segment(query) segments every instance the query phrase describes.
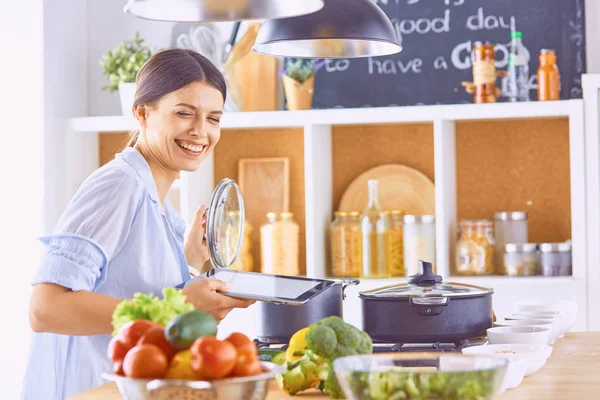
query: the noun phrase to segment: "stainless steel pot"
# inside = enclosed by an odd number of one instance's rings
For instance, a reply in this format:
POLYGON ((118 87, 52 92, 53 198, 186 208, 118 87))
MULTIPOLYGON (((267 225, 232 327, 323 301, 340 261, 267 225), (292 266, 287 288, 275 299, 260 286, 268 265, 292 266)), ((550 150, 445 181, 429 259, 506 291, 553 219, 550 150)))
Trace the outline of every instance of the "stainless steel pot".
POLYGON ((258 306, 260 310, 260 320, 257 337, 258 340, 268 343, 288 343, 292 335, 299 330, 328 316, 338 316, 343 318, 343 301, 345 298, 345 288, 350 285, 357 285, 361 282, 357 279, 350 279, 337 281, 327 289, 320 293, 304 304, 299 306, 276 304, 265 302, 259 302, 258 306))
POLYGON ((485 336, 487 329, 493 326, 492 296, 493 289, 451 282, 442 284, 442 277, 433 273, 431 263, 420 261, 422 273, 411 277, 408 282, 359 293, 363 310, 363 330, 371 336, 373 341, 388 343, 459 343, 464 340, 485 336))

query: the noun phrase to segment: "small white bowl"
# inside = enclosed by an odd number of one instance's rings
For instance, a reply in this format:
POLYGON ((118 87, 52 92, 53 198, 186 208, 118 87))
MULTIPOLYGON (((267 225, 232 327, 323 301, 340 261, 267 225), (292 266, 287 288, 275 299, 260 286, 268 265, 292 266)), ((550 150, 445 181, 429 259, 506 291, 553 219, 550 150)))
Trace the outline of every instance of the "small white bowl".
POLYGON ((513 304, 513 313, 518 314, 536 312, 565 312, 567 321, 566 324, 566 332, 570 331, 575 324, 577 318, 578 308, 577 302, 573 300, 564 300, 560 301, 518 301, 513 304))
POLYGON ((554 344, 560 333, 561 326, 560 321, 556 321, 545 319, 535 319, 532 317, 529 319, 509 319, 502 321, 498 321, 494 323, 494 326, 500 327, 507 326, 538 326, 544 328, 549 328, 551 331, 550 337, 549 344, 554 344))
POLYGON ((514 326, 510 327, 496 327, 487 329, 487 336, 490 344, 541 344, 545 345, 549 343, 551 332, 550 328, 546 328, 531 326, 514 326))
POLYGON ((544 345, 514 344, 485 344, 487 345, 474 346, 465 348, 461 351, 465 354, 478 354, 491 355, 508 359, 512 361, 521 360, 525 361, 527 365, 524 376, 528 376, 538 371, 546 362, 553 350, 552 346, 544 345))
POLYGON ((529 320, 533 319, 538 320, 544 320, 548 321, 553 322, 558 330, 557 338, 562 338, 566 332, 566 319, 564 316, 556 315, 549 315, 539 314, 514 314, 510 316, 505 317, 506 320, 529 320))

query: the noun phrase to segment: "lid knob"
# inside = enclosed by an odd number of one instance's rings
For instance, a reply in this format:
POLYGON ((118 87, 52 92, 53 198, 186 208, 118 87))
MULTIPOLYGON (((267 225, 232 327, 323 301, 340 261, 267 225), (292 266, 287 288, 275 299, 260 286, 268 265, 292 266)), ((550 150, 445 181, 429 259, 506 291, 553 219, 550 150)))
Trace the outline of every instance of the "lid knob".
POLYGON ((410 277, 408 280, 409 283, 419 286, 433 286, 437 283, 442 282, 442 276, 433 273, 432 265, 429 261, 418 260, 421 272, 421 274, 417 274, 410 277))

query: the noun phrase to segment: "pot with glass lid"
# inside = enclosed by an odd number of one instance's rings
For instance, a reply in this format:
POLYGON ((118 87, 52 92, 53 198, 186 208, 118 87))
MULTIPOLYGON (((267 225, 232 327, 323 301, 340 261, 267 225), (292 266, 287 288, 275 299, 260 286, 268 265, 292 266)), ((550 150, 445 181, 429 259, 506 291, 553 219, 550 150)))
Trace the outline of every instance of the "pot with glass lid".
POLYGON ((369 334, 375 342, 388 343, 458 343, 464 340, 486 336, 486 329, 493 327, 492 295, 493 289, 471 285, 451 282, 442 282, 442 277, 433 273, 431 263, 419 260, 421 274, 410 276, 408 282, 359 293, 363 310, 363 330, 369 334))

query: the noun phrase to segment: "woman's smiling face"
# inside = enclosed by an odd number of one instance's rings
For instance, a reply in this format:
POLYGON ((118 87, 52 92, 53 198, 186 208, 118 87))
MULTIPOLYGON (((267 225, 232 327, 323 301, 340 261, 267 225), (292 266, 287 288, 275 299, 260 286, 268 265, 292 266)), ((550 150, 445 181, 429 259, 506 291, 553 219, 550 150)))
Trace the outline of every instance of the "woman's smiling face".
POLYGON ((161 98, 156 104, 137 106, 135 112, 141 127, 140 137, 138 143, 146 149, 152 159, 166 169, 176 171, 196 171, 220 140, 220 121, 224 104, 223 96, 220 91, 208 83, 196 81, 161 98))

